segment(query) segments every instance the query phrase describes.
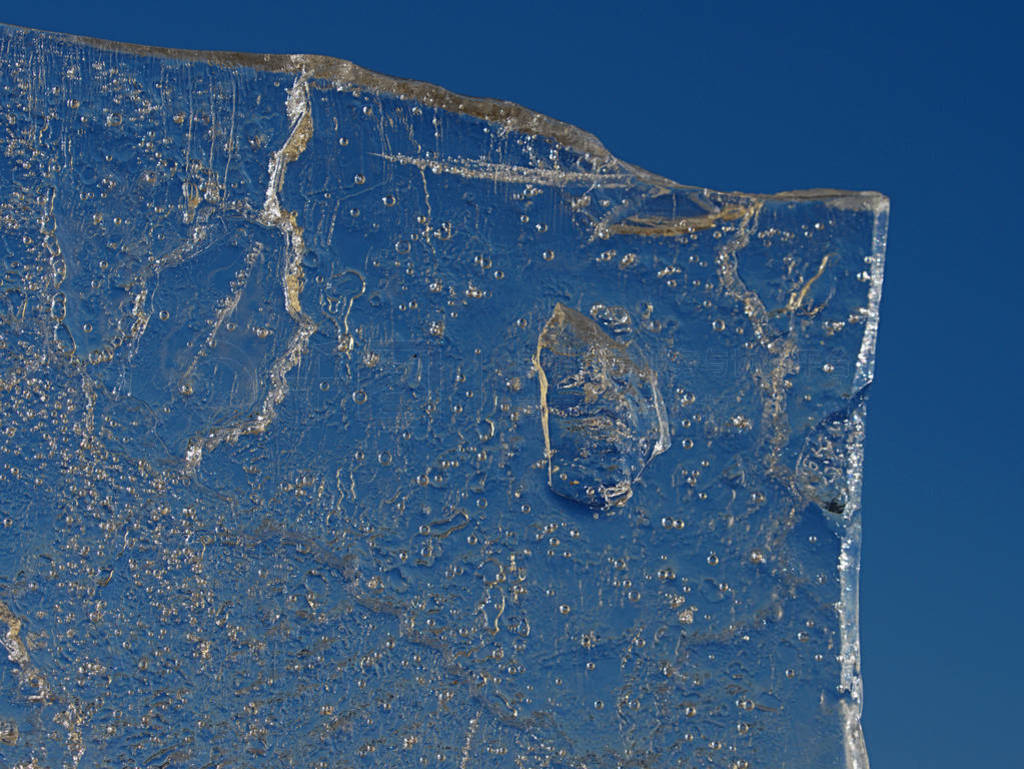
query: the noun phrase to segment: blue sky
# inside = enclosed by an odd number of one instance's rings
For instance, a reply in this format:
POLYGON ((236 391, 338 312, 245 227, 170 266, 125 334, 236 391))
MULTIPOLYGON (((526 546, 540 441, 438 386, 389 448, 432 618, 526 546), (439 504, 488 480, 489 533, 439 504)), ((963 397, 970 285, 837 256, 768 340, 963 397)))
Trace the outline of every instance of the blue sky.
POLYGON ((1023 474, 1019 469, 1022 420, 1019 283, 1024 277, 1019 230, 1022 173, 1019 35, 1024 13, 977 3, 948 12, 938 4, 731 3, 515 2, 436 3, 360 2, 108 2, 100 9, 50 0, 37 0, 5 8, 0 20, 21 25, 170 47, 331 54, 388 74, 430 81, 458 92, 509 99, 595 133, 618 157, 683 183, 753 192, 818 187, 880 190, 893 201, 875 386, 870 396, 864 498, 864 550, 861 604, 866 736, 874 767, 1010 766, 1021 762, 1013 740, 1024 710, 1018 661, 1024 622, 1020 611, 1023 474))

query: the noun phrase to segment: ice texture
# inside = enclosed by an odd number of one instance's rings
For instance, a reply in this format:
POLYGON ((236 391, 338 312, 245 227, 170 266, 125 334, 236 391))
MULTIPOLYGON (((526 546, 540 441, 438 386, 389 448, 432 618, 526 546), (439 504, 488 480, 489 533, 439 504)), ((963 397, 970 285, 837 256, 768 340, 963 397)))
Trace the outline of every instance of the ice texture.
POLYGON ((0 26, 0 645, 0 767, 450 767, 455 768, 864 767, 857 619, 861 466, 866 392, 872 377, 888 205, 880 194, 821 190, 770 195, 723 193, 677 184, 613 158, 593 136, 515 105, 460 96, 323 57, 172 52, 0 26))
POLYGON ((598 508, 624 504, 632 495, 632 485, 650 458, 667 450, 671 444, 666 415, 654 372, 647 366, 642 354, 609 337, 593 320, 559 303, 540 333, 534 363, 540 384, 540 409, 548 466, 548 484, 555 493, 598 508))

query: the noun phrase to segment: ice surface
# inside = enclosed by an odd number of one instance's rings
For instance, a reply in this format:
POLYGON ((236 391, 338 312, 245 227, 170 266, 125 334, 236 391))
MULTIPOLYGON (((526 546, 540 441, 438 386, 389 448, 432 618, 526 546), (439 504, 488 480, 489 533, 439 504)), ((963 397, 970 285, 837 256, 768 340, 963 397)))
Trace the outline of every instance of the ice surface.
POLYGON ((657 384, 657 379, 640 354, 608 336, 593 320, 559 303, 540 333, 534 364, 540 383, 540 411, 548 465, 548 484, 555 493, 598 508, 624 504, 632 495, 632 485, 649 459, 667 450, 671 443, 665 410, 657 384))
POLYGON ((790 767, 864 767, 857 625, 861 446, 882 276, 887 200, 876 194, 821 191, 759 196, 683 187, 612 158, 591 135, 511 104, 466 98, 322 57, 272 57, 146 49, 0 27, 0 628, 0 767, 790 767))

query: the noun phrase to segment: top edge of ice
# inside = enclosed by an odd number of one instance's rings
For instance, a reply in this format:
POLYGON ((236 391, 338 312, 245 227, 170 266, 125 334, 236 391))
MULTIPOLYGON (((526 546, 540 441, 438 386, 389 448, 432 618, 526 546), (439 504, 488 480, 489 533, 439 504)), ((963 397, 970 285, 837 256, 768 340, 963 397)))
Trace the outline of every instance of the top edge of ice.
MULTIPOLYGON (((491 98, 466 96, 427 82, 390 76, 367 69, 347 60, 320 54, 275 54, 182 49, 129 43, 0 23, 0 37, 10 37, 14 34, 34 34, 57 41, 76 44, 110 52, 202 63, 229 69, 241 67, 279 73, 297 74, 419 101, 428 106, 497 123, 517 132, 549 138, 607 167, 615 167, 636 177, 638 181, 657 187, 714 192, 710 189, 680 183, 623 161, 610 153, 596 136, 573 125, 534 111, 514 102, 491 98)), ((881 214, 889 209, 888 197, 876 191, 855 191, 825 188, 815 188, 767 194, 718 191, 731 196, 741 196, 752 202, 773 200, 820 201, 832 207, 849 210, 869 210, 881 214)))

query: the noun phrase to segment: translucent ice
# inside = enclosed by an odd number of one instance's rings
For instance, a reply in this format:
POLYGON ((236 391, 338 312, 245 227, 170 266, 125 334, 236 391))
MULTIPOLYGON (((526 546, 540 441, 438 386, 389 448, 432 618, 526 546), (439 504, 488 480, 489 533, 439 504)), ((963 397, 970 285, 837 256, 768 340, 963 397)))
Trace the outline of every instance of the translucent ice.
POLYGON ((861 447, 881 285, 887 203, 879 194, 824 191, 755 196, 682 186, 613 158, 592 135, 516 106, 386 77, 334 59, 155 50, 0 26, 0 645, 0 767, 446 767, 457 768, 864 767, 857 620, 861 447))
POLYGON ((556 493, 589 505, 604 507, 624 504, 632 495, 632 485, 650 458, 667 450, 671 443, 665 411, 655 374, 647 365, 640 353, 609 337, 593 320, 559 302, 540 333, 534 360, 540 382, 541 418, 548 461, 548 484, 556 493))

